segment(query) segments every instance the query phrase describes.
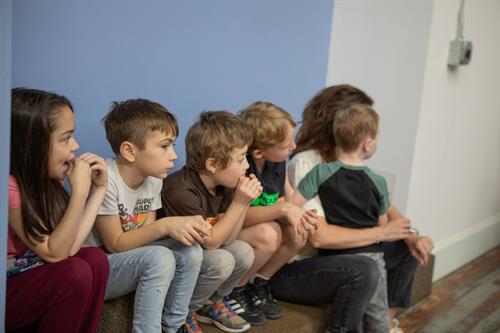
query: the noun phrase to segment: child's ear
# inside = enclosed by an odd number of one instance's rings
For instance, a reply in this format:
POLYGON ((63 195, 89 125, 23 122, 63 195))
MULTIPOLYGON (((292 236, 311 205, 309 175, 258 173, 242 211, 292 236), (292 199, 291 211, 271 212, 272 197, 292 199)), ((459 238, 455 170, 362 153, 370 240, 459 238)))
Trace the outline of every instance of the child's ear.
POLYGON ((130 162, 134 162, 136 157, 137 147, 132 143, 128 141, 125 141, 121 143, 120 148, 120 153, 126 160, 130 162))
POLYGON ((253 149, 250 153, 250 154, 254 160, 257 159, 262 159, 263 157, 263 150, 256 148, 257 149, 253 149))
POLYGON ((209 172, 213 174, 216 172, 217 168, 217 164, 215 158, 211 157, 209 158, 207 158, 205 162, 205 169, 209 172))
POLYGON ((374 143, 374 139, 368 136, 363 140, 362 147, 364 152, 368 152, 371 151, 372 147, 372 146, 374 143))

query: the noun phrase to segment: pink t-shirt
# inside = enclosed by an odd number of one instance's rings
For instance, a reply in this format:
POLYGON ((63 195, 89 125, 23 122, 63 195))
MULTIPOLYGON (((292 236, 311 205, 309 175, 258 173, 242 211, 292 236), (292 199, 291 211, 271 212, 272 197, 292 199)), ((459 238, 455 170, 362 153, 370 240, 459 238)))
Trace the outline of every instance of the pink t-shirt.
MULTIPOLYGON (((8 230, 7 251, 8 249, 7 258, 18 257, 24 255, 28 248, 21 239, 17 236, 9 224, 8 230)), ((17 209, 21 207, 21 197, 19 188, 17 183, 14 177, 10 175, 9 179, 9 183, 8 206, 9 210, 12 209, 17 209)))

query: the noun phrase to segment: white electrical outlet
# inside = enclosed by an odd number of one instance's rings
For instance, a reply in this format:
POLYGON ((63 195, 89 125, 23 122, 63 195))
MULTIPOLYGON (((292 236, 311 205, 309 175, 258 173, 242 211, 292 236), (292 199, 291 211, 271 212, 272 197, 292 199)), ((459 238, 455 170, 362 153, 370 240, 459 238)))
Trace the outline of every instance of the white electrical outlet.
POLYGON ((451 66, 456 66, 469 64, 472 56, 472 51, 473 47, 472 42, 456 39, 450 42, 449 50, 448 65, 451 66))
POLYGON ((463 36, 464 16, 464 12, 465 0, 461 0, 460 6, 458 14, 457 30, 455 39, 450 42, 449 49, 448 62, 448 66, 454 68, 460 65, 467 65, 471 61, 472 53, 473 46, 471 41, 464 40, 463 36))

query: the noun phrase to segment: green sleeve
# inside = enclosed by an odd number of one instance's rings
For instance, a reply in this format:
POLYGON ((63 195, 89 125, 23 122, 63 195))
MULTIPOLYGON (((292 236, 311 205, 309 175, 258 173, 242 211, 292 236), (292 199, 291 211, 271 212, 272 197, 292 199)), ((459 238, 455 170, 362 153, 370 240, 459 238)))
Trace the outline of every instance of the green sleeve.
POLYGON ((374 183, 381 196, 380 209, 380 213, 381 215, 387 213, 388 210, 390 206, 389 194, 387 184, 385 178, 381 176, 374 173, 370 170, 368 174, 370 178, 374 183))
POLYGON ((320 186, 329 178, 339 169, 338 165, 334 163, 322 163, 317 165, 303 178, 298 187, 298 189, 302 196, 307 200, 312 198, 317 195, 320 186))

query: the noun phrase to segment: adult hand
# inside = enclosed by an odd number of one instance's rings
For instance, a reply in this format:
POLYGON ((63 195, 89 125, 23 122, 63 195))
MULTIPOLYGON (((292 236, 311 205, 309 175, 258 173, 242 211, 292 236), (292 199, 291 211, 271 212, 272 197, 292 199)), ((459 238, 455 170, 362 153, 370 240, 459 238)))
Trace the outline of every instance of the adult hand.
POLYGON ((385 224, 378 227, 381 232, 381 241, 394 241, 408 238, 410 234, 409 229, 412 223, 408 219, 404 218, 399 218, 397 219, 393 219, 385 224))
POLYGON ((318 221, 318 217, 315 209, 309 209, 311 210, 307 210, 301 218, 300 224, 305 232, 309 234, 309 236, 313 236, 315 233, 318 226, 317 225, 318 221))
POLYGON ((417 260, 422 266, 427 266, 428 262, 428 258, 431 253, 434 246, 431 238, 426 236, 419 236, 415 234, 411 234, 406 240, 407 245, 411 253, 417 260))

